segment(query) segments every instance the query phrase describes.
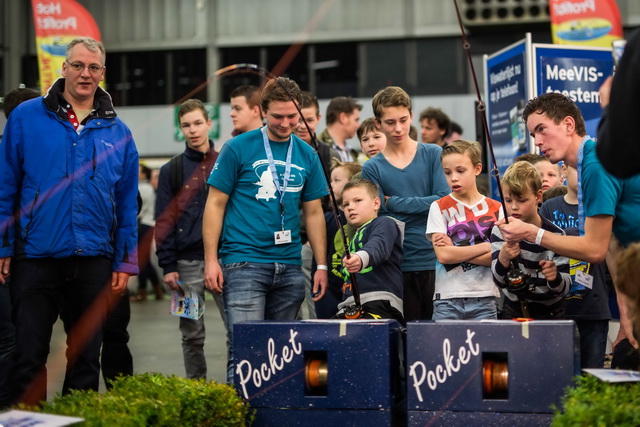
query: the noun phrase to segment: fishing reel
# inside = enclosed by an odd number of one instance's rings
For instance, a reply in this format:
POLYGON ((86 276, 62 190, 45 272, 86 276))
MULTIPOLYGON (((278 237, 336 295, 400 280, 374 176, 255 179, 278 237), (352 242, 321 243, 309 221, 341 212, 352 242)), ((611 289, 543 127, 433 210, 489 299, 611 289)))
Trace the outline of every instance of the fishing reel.
POLYGON ((324 358, 311 358, 305 361, 305 388, 307 393, 311 395, 327 395, 328 377, 329 375, 328 364, 325 354, 324 358))
POLYGON ((360 305, 353 304, 346 307, 345 308, 343 314, 344 318, 349 319, 359 319, 364 317, 364 313, 361 305, 360 305))
POLYGON ((530 280, 531 276, 517 268, 511 267, 505 277, 506 287, 508 291, 518 296, 522 295, 525 291, 531 291, 533 287, 530 280))

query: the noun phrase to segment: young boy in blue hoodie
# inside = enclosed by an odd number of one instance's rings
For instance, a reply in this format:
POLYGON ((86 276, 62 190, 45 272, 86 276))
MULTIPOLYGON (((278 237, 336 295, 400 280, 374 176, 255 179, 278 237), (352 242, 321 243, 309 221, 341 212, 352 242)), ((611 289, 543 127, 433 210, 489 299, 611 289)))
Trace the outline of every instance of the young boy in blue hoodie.
POLYGON ((379 190, 376 184, 366 179, 359 179, 348 182, 342 192, 342 207, 348 223, 355 231, 349 242, 350 256, 343 259, 345 282, 343 288, 344 300, 338 306, 338 317, 345 317, 345 310, 354 304, 350 273, 355 274, 365 318, 380 319, 384 318, 397 320, 404 324, 403 307, 403 278, 401 268, 403 253, 403 232, 404 224, 388 216, 377 217, 380 206, 379 190))

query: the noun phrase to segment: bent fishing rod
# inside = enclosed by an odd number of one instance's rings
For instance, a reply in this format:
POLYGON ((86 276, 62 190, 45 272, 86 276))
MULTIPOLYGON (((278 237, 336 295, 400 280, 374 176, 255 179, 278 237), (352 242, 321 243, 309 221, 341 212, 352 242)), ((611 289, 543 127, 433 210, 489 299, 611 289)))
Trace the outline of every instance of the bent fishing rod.
MULTIPOLYGON (((463 24, 457 0, 452 0, 454 4, 463 44, 473 81, 478 103, 477 109, 480 116, 488 150, 491 156, 492 168, 490 173, 494 176, 502 204, 505 223, 509 223, 505 200, 500 178, 500 173, 497 164, 489 130, 486 114, 486 107, 482 99, 475 69, 471 56, 470 49, 471 46, 468 40, 463 24)), ((517 296, 521 306, 524 317, 530 317, 527 303, 524 298, 520 298, 520 294, 529 288, 528 274, 520 270, 519 265, 519 256, 511 260, 511 266, 505 278, 507 282, 507 289, 512 292, 517 296)))
MULTIPOLYGON (((219 69, 208 79, 209 81, 214 77, 219 77, 226 75, 242 72, 254 73, 275 80, 280 88, 285 92, 294 105, 310 136, 312 144, 322 168, 329 192, 330 204, 336 224, 340 232, 346 257, 350 259, 351 255, 349 248, 349 244, 339 212, 338 204, 333 190, 330 184, 329 166, 324 163, 318 149, 318 143, 306 120, 305 120, 298 102, 284 85, 275 76, 265 69, 255 64, 245 63, 238 63, 219 69)), ((349 273, 349 277, 351 282, 351 288, 354 299, 354 304, 346 308, 344 314, 347 319, 353 319, 362 318, 364 313, 361 303, 360 293, 355 273, 349 273)))

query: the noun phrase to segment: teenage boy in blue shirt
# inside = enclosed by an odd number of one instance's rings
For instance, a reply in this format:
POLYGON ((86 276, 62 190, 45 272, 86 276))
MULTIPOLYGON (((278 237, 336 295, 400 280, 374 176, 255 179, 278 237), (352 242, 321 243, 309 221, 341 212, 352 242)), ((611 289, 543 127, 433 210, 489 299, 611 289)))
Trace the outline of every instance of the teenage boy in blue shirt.
POLYGON ((404 316, 407 321, 416 320, 430 320, 433 313, 433 298, 434 294, 436 257, 431 243, 425 236, 428 214, 432 203, 450 192, 440 161, 442 149, 437 144, 420 144, 409 136, 409 132, 413 116, 411 99, 403 89, 391 86, 378 92, 372 102, 376 123, 386 136, 387 144, 383 151, 363 165, 363 178, 370 179, 381 189, 379 195, 381 202, 380 215, 391 216, 405 223, 404 258, 402 265, 404 284, 404 316))

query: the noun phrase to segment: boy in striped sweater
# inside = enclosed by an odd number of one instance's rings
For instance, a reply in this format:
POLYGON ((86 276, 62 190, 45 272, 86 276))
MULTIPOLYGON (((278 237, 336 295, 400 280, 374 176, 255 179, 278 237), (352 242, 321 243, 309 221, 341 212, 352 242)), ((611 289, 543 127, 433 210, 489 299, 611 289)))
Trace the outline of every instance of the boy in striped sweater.
POLYGON ((506 319, 521 317, 529 317, 537 319, 559 319, 564 317, 564 297, 568 291, 571 283, 568 259, 540 246, 541 235, 546 231, 558 234, 564 234, 563 230, 538 214, 538 205, 542 198, 542 185, 539 173, 533 164, 523 161, 518 161, 509 167, 502 178, 502 187, 508 216, 541 227, 535 242, 524 241, 517 243, 506 243, 498 227, 494 226, 491 237, 492 261, 491 267, 494 281, 502 290, 505 296, 501 318, 506 319), (516 286, 507 279, 509 271, 515 268, 525 274, 525 286, 516 286), (523 313, 526 306, 528 313, 523 313))

